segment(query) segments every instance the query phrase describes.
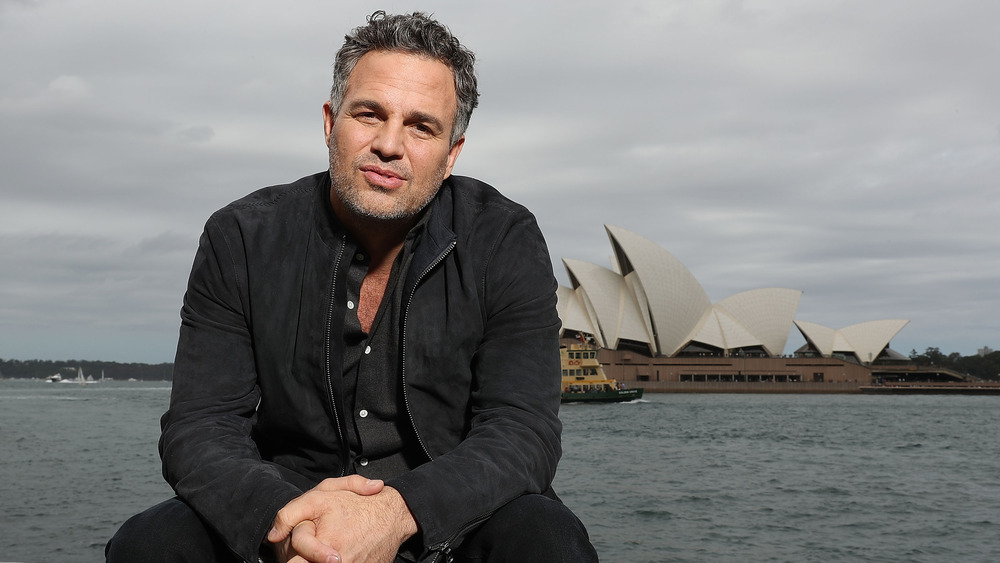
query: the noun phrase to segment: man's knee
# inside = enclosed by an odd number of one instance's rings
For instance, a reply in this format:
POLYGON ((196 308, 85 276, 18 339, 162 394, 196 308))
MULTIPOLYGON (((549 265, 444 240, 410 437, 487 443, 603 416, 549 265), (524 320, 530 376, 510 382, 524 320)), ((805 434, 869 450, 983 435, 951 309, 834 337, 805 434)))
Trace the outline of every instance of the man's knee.
POLYGON ((109 541, 105 549, 107 563, 130 562, 192 562, 231 561, 235 560, 207 528, 191 508, 178 499, 174 498, 159 504, 127 520, 109 541))
POLYGON ((472 559, 478 558, 485 561, 554 562, 584 563, 599 560, 591 543, 585 527, 572 511, 560 502, 541 495, 524 495, 500 508, 490 519, 468 537, 458 551, 460 561, 463 554, 472 559))

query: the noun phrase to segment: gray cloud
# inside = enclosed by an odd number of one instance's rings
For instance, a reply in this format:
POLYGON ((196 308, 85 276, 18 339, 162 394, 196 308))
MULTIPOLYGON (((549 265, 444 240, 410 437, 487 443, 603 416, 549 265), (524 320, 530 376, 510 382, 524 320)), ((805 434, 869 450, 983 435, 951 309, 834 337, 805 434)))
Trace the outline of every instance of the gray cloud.
MULTIPOLYGON (((1000 8, 987 3, 674 1, 510 3, 486 7, 442 0, 423 3, 477 51, 483 97, 455 172, 485 179, 534 211, 548 239, 558 278, 568 283, 558 259, 566 257, 607 264, 610 250, 602 224, 618 224, 652 239, 684 261, 715 301, 753 287, 778 286, 804 290, 797 318, 837 327, 878 318, 911 318, 893 345, 903 351, 933 346, 969 354, 1000 336, 1000 275, 996 178, 1000 177, 1000 116, 994 102, 1000 83, 993 59, 1000 42, 994 30, 1000 8)), ((167 361, 172 357, 181 294, 202 224, 213 210, 258 187, 291 180, 325 168, 319 108, 328 91, 330 60, 343 34, 379 6, 365 2, 240 3, 109 2, 0 0, 0 261, 0 357, 80 358, 167 361)))

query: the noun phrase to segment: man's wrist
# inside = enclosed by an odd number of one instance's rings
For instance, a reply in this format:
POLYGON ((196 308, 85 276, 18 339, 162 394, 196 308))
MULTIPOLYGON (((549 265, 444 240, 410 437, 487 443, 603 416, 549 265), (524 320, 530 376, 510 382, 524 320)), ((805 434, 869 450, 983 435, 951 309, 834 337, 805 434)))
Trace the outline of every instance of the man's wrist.
POLYGON ((386 486, 379 495, 384 497, 386 501, 386 508, 390 517, 395 524, 395 528, 399 535, 401 543, 416 534, 419 529, 416 521, 401 494, 394 488, 390 486, 386 486))

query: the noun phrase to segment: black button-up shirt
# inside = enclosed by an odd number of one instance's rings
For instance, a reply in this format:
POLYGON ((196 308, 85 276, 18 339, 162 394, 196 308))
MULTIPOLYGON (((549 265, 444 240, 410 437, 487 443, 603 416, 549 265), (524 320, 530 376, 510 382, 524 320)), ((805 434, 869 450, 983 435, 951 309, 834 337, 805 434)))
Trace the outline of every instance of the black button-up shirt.
POLYGON ((369 332, 363 332, 358 317, 358 306, 362 283, 370 265, 370 255, 348 235, 338 277, 346 291, 344 302, 336 305, 344 311, 342 384, 344 393, 349 460, 348 473, 357 473, 369 478, 389 479, 415 467, 427 459, 420 449, 406 413, 402 388, 400 342, 402 327, 403 281, 424 226, 423 219, 408 233, 402 249, 394 262, 386 288, 369 332))

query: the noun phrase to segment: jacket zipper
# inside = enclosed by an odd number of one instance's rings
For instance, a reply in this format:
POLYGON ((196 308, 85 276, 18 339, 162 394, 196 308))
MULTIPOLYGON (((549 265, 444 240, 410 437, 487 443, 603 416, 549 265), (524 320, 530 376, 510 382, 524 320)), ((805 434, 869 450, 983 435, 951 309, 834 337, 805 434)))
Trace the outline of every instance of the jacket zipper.
MULTIPOLYGON (((402 356, 401 375, 404 405, 411 424, 420 446, 429 460, 433 460, 433 457, 426 446, 417 429, 409 403, 406 384, 406 329, 410 304, 421 281, 428 273, 444 260, 457 244, 454 240, 449 245, 416 279, 405 306, 403 317, 403 329, 401 341, 402 356)), ((468 522, 460 528, 458 532, 449 538, 429 548, 429 552, 436 552, 430 563, 436 563, 441 555, 445 558, 443 563, 449 563, 453 561, 451 544, 457 539, 479 524, 488 519, 497 511, 495 509, 468 522)))
MULTIPOLYGON (((489 511, 483 515, 468 522, 459 529, 459 531, 447 539, 429 548, 429 551, 437 553, 445 557, 444 562, 449 563, 453 562, 452 551, 452 544, 457 539, 465 535, 475 527, 492 517, 497 511, 501 507, 505 506, 509 501, 504 503, 499 507, 489 511)), ((438 558, 436 554, 431 563, 437 562, 438 558)))
POLYGON ((454 239, 438 256, 428 267, 424 269, 416 279, 413 286, 404 308, 401 341, 401 367, 400 372, 403 395, 404 406, 413 429, 421 448, 429 460, 433 460, 433 457, 426 446, 417 429, 409 403, 406 382, 406 340, 408 312, 417 288, 424 277, 433 269, 444 260, 456 245, 454 239))
MULTIPOLYGON (((341 245, 338 254, 334 263, 334 267, 331 275, 330 290, 330 302, 325 330, 325 374, 328 386, 329 399, 338 435, 343 443, 343 434, 337 410, 336 401, 333 391, 332 372, 330 362, 331 344, 330 340, 332 331, 333 314, 336 306, 335 298, 336 276, 339 268, 346 244, 346 236, 342 236, 341 245)), ((342 467, 340 477, 344 476, 347 470, 346 463, 341 463, 342 467)), ((342 442, 341 449, 345 446, 342 442)))

